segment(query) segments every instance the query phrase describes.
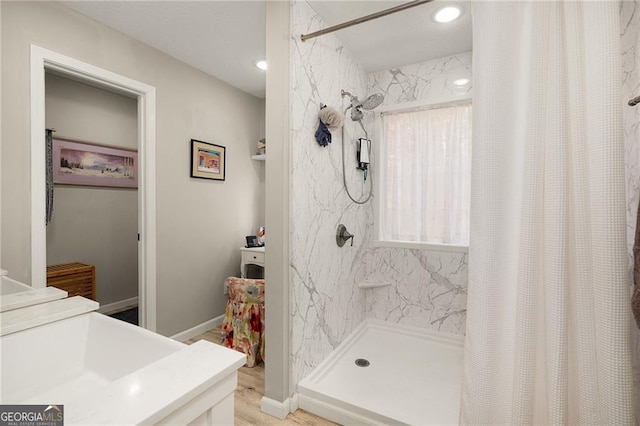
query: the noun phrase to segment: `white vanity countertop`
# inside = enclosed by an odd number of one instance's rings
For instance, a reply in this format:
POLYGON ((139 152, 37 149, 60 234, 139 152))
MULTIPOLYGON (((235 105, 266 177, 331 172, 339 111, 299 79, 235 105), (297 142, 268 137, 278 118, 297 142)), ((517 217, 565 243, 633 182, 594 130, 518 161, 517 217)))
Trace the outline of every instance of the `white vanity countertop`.
POLYGON ((97 302, 78 296, 73 297, 30 306, 0 313, 0 336, 2 336, 74 316, 97 310, 99 306, 97 302))
POLYGON ((47 287, 45 288, 35 289, 4 295, 0 297, 0 312, 3 312, 25 307, 62 299, 67 297, 67 292, 55 287, 47 287))
POLYGON ((141 369, 114 382, 110 385, 91 394, 82 396, 73 401, 65 401, 65 424, 156 424, 202 391, 227 377, 247 362, 245 355, 230 349, 205 341, 199 341, 177 352, 152 363, 141 369))
POLYGON ((8 367, 0 377, 2 393, 0 403, 49 404, 53 400, 65 406, 65 423, 82 425, 117 424, 157 424, 162 422, 186 424, 195 419, 213 415, 227 423, 233 423, 233 395, 237 382, 236 371, 247 361, 244 354, 204 340, 188 346, 152 332, 91 311, 100 306, 96 302, 78 296, 0 313, 1 339, 3 368, 8 367))

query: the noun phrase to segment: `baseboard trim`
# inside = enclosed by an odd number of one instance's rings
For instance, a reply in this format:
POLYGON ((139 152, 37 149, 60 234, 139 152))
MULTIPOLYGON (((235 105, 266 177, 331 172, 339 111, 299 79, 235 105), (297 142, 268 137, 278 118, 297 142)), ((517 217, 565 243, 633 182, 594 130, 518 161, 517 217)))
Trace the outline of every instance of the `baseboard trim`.
POLYGON ((224 314, 204 322, 191 328, 176 334, 170 337, 171 339, 183 342, 212 329, 219 326, 223 323, 224 314))
POLYGON ((289 408, 291 413, 295 412, 299 407, 299 395, 300 394, 296 393, 291 397, 289 398, 290 400, 290 406, 289 408))
POLYGON ((280 402, 270 398, 264 396, 261 400, 261 411, 266 414, 270 415, 279 419, 285 419, 289 413, 295 411, 297 408, 297 394, 293 397, 287 398, 284 402, 280 402), (295 409, 292 409, 295 404, 295 409))
POLYGON ((124 309, 125 308, 138 305, 138 297, 131 298, 112 303, 101 306, 96 312, 100 313, 107 315, 124 309))

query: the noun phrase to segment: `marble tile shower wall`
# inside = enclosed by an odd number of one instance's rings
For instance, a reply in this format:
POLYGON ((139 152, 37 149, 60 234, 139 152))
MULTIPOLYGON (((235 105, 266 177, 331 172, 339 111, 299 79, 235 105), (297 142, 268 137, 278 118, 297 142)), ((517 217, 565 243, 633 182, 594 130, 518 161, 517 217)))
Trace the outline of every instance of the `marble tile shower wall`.
MULTIPOLYGON (((290 285, 292 386, 296 384, 327 356, 366 316, 458 333, 464 333, 467 275, 467 255, 458 253, 445 253, 373 247, 371 238, 373 231, 373 204, 357 205, 349 201, 342 184, 341 133, 333 132, 334 143, 325 148, 320 148, 313 138, 318 122, 317 115, 321 102, 343 111, 347 104, 339 95, 342 88, 362 97, 375 92, 384 92, 387 104, 423 100, 438 102, 454 99, 461 94, 454 90, 450 82, 463 75, 470 76, 471 54, 467 53, 368 76, 332 33, 303 43, 298 36, 325 27, 324 22, 305 1, 293 1, 291 7, 291 143, 292 177, 290 219, 291 228, 290 285), (339 223, 343 223, 355 236, 353 247, 337 248, 334 231, 339 223), (359 290, 356 283, 361 280, 385 281, 393 284, 385 289, 359 290)), ((369 183, 363 181, 361 172, 355 170, 355 140, 363 135, 358 126, 347 118, 345 122, 347 180, 351 192, 357 200, 366 194, 369 183)), ((365 126, 376 143, 374 113, 366 113, 365 126)))
MULTIPOLYGON (((362 96, 367 90, 367 75, 331 33, 302 43, 299 36, 326 26, 309 5, 303 1, 294 1, 291 6, 291 108, 290 115, 292 176, 290 218, 290 279, 291 345, 292 385, 296 384, 327 356, 365 317, 364 295, 355 284, 355 271, 362 255, 369 207, 351 203, 344 192, 342 180, 341 131, 333 132, 333 143, 323 149, 316 142, 313 136, 318 124, 318 113, 321 102, 342 111, 347 105, 340 95, 341 88, 362 96), (355 234, 353 246, 338 247, 335 240, 336 229, 339 223, 345 224, 351 233, 355 234)), ((364 192, 362 174, 353 167, 347 167, 347 181, 354 197, 360 198, 364 192)), ((345 123, 345 140, 350 141, 362 136, 354 123, 347 119, 345 123)), ((355 144, 347 142, 347 164, 355 164, 355 144)))
POLYGON ((459 78, 472 78, 472 51, 459 54, 369 74, 368 86, 371 93, 380 92, 385 95, 385 100, 383 105, 387 106, 417 101, 423 101, 431 103, 446 102, 468 97, 472 86, 457 87, 452 83, 459 78))
MULTIPOLYGON (((362 280, 390 283, 390 286, 366 290, 366 317, 373 318, 464 335, 466 314, 467 276, 467 253, 461 253, 408 249, 374 247, 370 241, 358 266, 357 279, 362 280)), ((384 106, 388 106, 419 101, 434 103, 448 102, 470 96, 471 87, 457 88, 452 82, 460 78, 471 78, 471 52, 460 54, 375 73, 369 74, 368 93, 382 92, 385 96, 384 106)), ((366 231, 369 239, 373 238, 373 207, 370 206, 366 231)), ((375 144, 379 137, 374 134, 372 138, 375 144)))
MULTIPOLYGON (((627 102, 630 98, 640 95, 640 4, 638 0, 621 2, 620 16, 621 20, 622 85, 623 119, 624 131, 626 166, 627 218, 628 261, 630 282, 633 282, 633 247, 635 236, 636 220, 640 191, 640 106, 632 107, 627 106, 627 102)), ((637 390, 640 385, 640 331, 633 323, 632 330, 634 381, 637 390)), ((636 424, 640 424, 640 392, 636 392, 636 424)))
MULTIPOLYGON (((373 206, 358 206, 348 201, 341 182, 340 135, 334 133, 334 144, 326 148, 319 148, 313 139, 320 102, 344 109, 339 89, 350 90, 362 96, 377 92, 385 93, 385 106, 416 101, 445 102, 461 95, 450 83, 463 75, 471 76, 471 52, 367 75, 343 48, 335 36, 327 35, 302 44, 298 35, 324 27, 324 23, 305 1, 295 1, 292 5, 292 36, 291 40, 292 84, 291 139, 292 173, 291 224, 291 306, 292 380, 294 384, 307 375, 358 324, 366 317, 431 328, 460 334, 464 333, 467 280, 467 254, 374 247, 371 240, 373 233, 373 206), (333 237, 336 223, 344 223, 356 236, 353 249, 337 249, 333 237), (362 280, 389 282, 389 287, 360 291, 355 283, 362 280)), ((627 169, 627 213, 630 271, 638 202, 640 198, 640 107, 632 108, 625 106, 623 110, 627 169)), ((621 34, 624 101, 640 93, 640 8, 638 0, 621 3, 621 34)), ((636 384, 640 383, 640 333, 634 325, 634 373, 636 384)), ((358 196, 363 193, 361 180, 352 167, 347 172, 351 190, 358 196)), ((347 122, 347 141, 359 136, 353 123, 347 122)), ((347 162, 354 156, 349 150, 347 162)), ((377 136, 373 133, 371 137, 375 144, 377 136)), ((376 128, 369 122, 367 127, 376 128)))

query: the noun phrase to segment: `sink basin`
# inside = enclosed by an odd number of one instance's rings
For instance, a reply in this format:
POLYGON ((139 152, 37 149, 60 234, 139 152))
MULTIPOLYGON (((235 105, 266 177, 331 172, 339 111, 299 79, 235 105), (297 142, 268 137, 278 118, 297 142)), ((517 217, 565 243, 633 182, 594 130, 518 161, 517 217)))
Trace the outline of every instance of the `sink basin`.
POLYGON ((8 295, 20 292, 33 290, 34 289, 30 286, 7 277, 8 276, 0 276, 0 296, 8 295))
POLYGON ((1 368, 0 389, 0 403, 5 404, 38 404, 53 401, 58 404, 69 402, 85 394, 90 394, 129 374, 182 349, 185 345, 135 326, 97 313, 87 313, 4 336, 0 341, 1 368))
POLYGON ((244 354, 206 341, 186 345, 130 324, 93 312, 57 319, 58 317, 94 307, 97 303, 77 297, 14 310, 0 314, 19 324, 24 316, 33 328, 11 331, 0 338, 0 404, 64 404, 64 423, 68 425, 177 424, 221 425, 234 423, 234 391, 237 385, 237 371, 246 361, 244 354), (40 324, 44 312, 50 322, 40 324))

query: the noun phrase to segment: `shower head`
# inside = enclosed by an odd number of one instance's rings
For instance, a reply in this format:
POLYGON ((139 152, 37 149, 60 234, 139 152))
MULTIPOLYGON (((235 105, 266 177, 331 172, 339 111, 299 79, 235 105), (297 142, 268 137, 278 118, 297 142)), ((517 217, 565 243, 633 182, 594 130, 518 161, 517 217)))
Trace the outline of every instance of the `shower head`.
POLYGON ((342 89, 341 94, 342 97, 349 96, 350 100, 350 105, 345 109, 345 113, 349 108, 352 108, 351 117, 352 121, 358 121, 363 118, 363 114, 362 110, 371 110, 377 107, 382 103, 384 99, 384 95, 377 93, 370 96, 366 99, 364 101, 360 101, 357 96, 350 93, 342 89))
POLYGON ((377 93, 370 96, 363 102, 362 103, 362 108, 365 110, 371 110, 381 105, 384 100, 384 96, 380 93, 377 93))

